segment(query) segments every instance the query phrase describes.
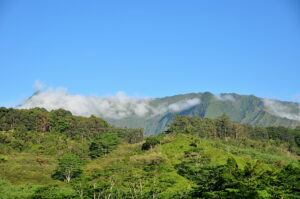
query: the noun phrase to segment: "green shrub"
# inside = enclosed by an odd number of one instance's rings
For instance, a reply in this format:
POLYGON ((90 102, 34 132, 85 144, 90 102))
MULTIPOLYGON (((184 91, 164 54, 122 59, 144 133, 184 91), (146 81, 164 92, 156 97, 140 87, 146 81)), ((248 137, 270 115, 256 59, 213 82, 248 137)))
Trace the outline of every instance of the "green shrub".
POLYGON ((3 199, 31 199, 32 197, 32 195, 35 189, 35 186, 33 185, 28 184, 26 185, 14 185, 12 184, 8 181, 6 179, 0 178, 0 198, 3 199))
POLYGON ((159 139, 157 137, 151 136, 149 137, 147 137, 145 142, 142 146, 142 150, 147 150, 151 149, 156 145, 160 143, 159 139))
POLYGON ((53 184, 41 187, 40 187, 37 189, 36 190, 32 197, 32 199, 68 199, 75 198, 76 195, 74 191, 73 190, 63 189, 58 187, 58 185, 51 185, 53 184))
POLYGON ((40 144, 35 144, 37 145, 32 145, 29 151, 31 152, 40 153, 44 151, 45 149, 45 147, 40 144))
POLYGON ((5 162, 9 161, 8 160, 8 157, 3 155, 0 155, 0 163, 5 162))

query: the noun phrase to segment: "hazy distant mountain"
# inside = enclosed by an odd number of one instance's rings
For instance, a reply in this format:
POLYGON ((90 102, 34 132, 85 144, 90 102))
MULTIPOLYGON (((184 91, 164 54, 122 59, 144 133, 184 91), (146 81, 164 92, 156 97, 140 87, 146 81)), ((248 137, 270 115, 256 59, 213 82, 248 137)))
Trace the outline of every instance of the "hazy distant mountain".
POLYGON ((206 117, 213 118, 225 114, 229 116, 233 121, 261 126, 281 126, 292 127, 300 126, 300 104, 260 98, 250 95, 226 94, 215 95, 208 92, 202 93, 195 93, 179 95, 161 98, 137 98, 129 97, 122 93, 117 94, 115 97, 88 97, 77 95, 69 95, 65 90, 52 90, 37 93, 29 98, 26 102, 17 108, 24 108, 43 107, 49 110, 54 109, 63 108, 71 111, 73 114, 87 116, 92 114, 103 118, 117 126, 124 127, 144 127, 147 135, 154 134, 164 131, 171 121, 174 114, 206 117))

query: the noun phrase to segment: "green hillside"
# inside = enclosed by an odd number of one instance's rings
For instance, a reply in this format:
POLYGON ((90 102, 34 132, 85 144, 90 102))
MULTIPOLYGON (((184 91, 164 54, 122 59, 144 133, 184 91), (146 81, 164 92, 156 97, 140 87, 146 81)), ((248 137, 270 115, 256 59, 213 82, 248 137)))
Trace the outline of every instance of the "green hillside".
POLYGON ((197 117, 176 116, 165 134, 161 134, 143 139, 140 129, 123 129, 112 126, 100 118, 92 117, 88 118, 73 116, 70 112, 63 110, 48 112, 42 109, 20 110, 2 108, 0 114, 1 129, 0 136, 0 199, 47 199, 54 198, 58 199, 75 198, 81 199, 96 198, 102 199, 111 198, 133 199, 164 198, 281 198, 300 198, 300 167, 299 163, 300 147, 300 129, 291 129, 283 127, 271 127, 265 128, 251 126, 230 121, 225 115, 213 119, 197 117))

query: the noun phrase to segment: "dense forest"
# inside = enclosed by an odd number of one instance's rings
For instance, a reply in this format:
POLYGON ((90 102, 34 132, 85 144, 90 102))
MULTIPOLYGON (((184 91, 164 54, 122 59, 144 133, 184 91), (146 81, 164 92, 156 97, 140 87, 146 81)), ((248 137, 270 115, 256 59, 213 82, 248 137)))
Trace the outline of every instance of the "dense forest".
POLYGON ((119 128, 112 126, 105 121, 101 119, 94 116, 89 117, 89 118, 77 116, 73 116, 71 112, 62 109, 54 110, 49 112, 42 108, 36 108, 28 110, 24 109, 19 110, 10 108, 10 109, 2 107, 0 110, 0 131, 12 131, 17 132, 21 134, 25 134, 29 132, 38 132, 44 135, 48 133, 53 133, 51 134, 59 133, 63 135, 76 140, 81 139, 85 139, 90 140, 95 137, 103 133, 109 133, 116 134, 121 137, 125 139, 128 143, 134 143, 139 142, 143 140, 143 129, 137 129, 119 128))
POLYGON ((229 116, 223 115, 215 119, 204 118, 195 116, 191 117, 183 116, 174 116, 175 122, 171 124, 167 132, 181 133, 195 135, 204 138, 219 138, 227 140, 229 138, 233 138, 239 142, 243 142, 246 140, 252 140, 257 143, 261 142, 265 145, 268 143, 278 145, 284 145, 288 150, 288 151, 296 153, 300 156, 300 125, 294 129, 278 126, 280 127, 273 126, 269 127, 265 127, 253 126, 245 124, 241 124, 230 121, 229 116))
POLYGON ((94 116, 87 118, 72 115, 69 111, 61 109, 48 112, 44 109, 38 108, 23 110, 0 108, 0 199, 116 199, 179 198, 185 199, 192 198, 271 198, 300 198, 300 128, 291 129, 283 127, 257 127, 233 122, 225 115, 212 119, 199 117, 175 116, 167 131, 154 136, 144 138, 142 129, 117 128, 94 116))

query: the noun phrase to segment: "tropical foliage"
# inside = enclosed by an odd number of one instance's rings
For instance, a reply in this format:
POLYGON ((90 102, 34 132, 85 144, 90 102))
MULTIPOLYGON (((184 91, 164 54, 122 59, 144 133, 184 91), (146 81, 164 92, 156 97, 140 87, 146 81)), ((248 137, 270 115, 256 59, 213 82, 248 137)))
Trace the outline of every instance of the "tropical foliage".
POLYGON ((195 117, 176 116, 166 133, 161 134, 143 139, 142 129, 115 128, 100 118, 93 117, 88 118, 73 116, 69 111, 61 110, 48 112, 42 109, 24 110, 6 109, 2 108, 0 120, 1 125, 0 140, 0 198, 7 199, 55 199, 103 199, 137 199, 160 198, 174 199, 203 198, 265 198, 274 199, 300 198, 299 129, 290 129, 282 127, 255 127, 230 121, 225 115, 214 119, 195 117))

